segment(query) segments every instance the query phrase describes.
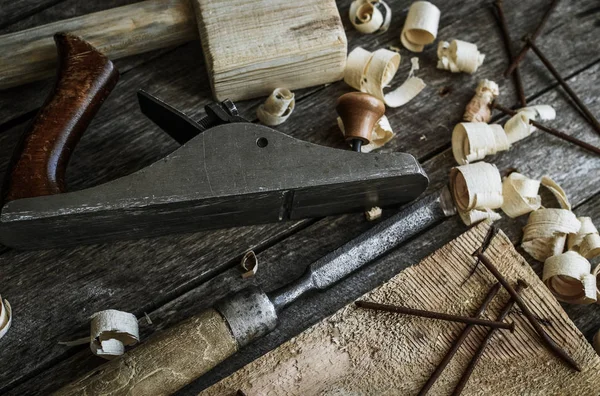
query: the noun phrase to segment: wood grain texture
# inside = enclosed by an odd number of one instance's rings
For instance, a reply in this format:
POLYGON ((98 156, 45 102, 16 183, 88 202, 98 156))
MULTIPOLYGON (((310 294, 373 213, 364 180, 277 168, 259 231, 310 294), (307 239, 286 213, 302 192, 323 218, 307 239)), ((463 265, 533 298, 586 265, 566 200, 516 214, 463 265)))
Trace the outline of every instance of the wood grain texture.
MULTIPOLYGON (((32 118, 43 100, 43 96, 51 89, 53 82, 53 77, 47 79, 8 89, 0 90, 0 101, 3 105, 0 109, 0 133, 22 121, 32 118), (7 125, 7 121, 13 122, 7 125)), ((60 3, 10 25, 4 29, 0 29, 0 34, 9 34, 45 24, 59 21, 111 8, 123 6, 137 1, 135 0, 104 0, 100 2, 83 2, 79 0, 65 0, 60 3)), ((125 73, 131 69, 138 66, 162 53, 172 50, 171 48, 149 52, 145 54, 119 59, 114 62, 121 74, 125 73)))
POLYGON ((59 56, 59 66, 55 85, 38 114, 25 132, 15 152, 13 167, 9 170, 5 185, 4 203, 17 199, 56 194, 66 192, 65 179, 66 169, 72 153, 89 124, 118 81, 119 73, 110 60, 81 38, 68 34, 56 34, 54 38, 59 56))
MULTIPOLYGON (((309 394, 402 395, 416 394, 439 362, 453 344, 463 325, 405 315, 383 313, 358 308, 353 304, 349 304, 321 322, 203 392, 201 396, 234 395, 239 388, 248 396, 271 394, 284 395, 309 394)), ((517 323, 515 333, 499 332, 488 347, 463 393, 467 395, 501 394, 508 395, 557 394, 564 390, 573 394, 592 394, 597 391, 595 379, 600 368, 600 358, 571 321, 556 300, 523 258, 515 250, 510 240, 500 231, 486 251, 486 255, 511 284, 522 278, 529 286, 522 294, 529 308, 547 323, 546 331, 582 365, 582 372, 575 374, 542 345, 524 317, 513 311, 505 321, 517 323)), ((481 246, 489 226, 481 223, 363 297, 363 300, 472 317, 496 279, 482 268, 478 277, 465 282, 475 263, 472 253, 481 246)), ((475 327, 432 388, 430 394, 449 394, 488 329, 475 327)), ((484 317, 494 319, 510 297, 504 290, 493 300, 484 317)))
POLYGON ((234 100, 251 98, 270 94, 275 88, 282 87, 293 90, 336 81, 343 77, 347 52, 347 42, 336 4, 333 0, 309 0, 301 2, 292 2, 285 0, 193 0, 210 81, 216 100, 223 100, 227 98, 234 100))
POLYGON ((170 395, 194 379, 200 376, 237 351, 237 344, 226 321, 216 310, 210 309, 162 333, 122 358, 111 361, 89 373, 84 377, 58 391, 55 395, 170 395))
POLYGON ((56 53, 51 37, 58 32, 68 32, 81 37, 112 60, 157 49, 181 44, 193 40, 197 37, 196 25, 190 3, 186 0, 150 0, 53 23, 6 35, 0 37, 0 53, 11 54, 11 57, 0 57, 0 90, 45 78, 53 74, 56 62, 56 53))
MULTIPOLYGON (((0 256, 1 292, 17 309, 13 328, 2 341, 0 360, 13 362, 0 367, 0 392, 14 394, 49 393, 102 363, 84 347, 68 349, 55 343, 86 335, 89 325, 88 316, 95 311, 112 307, 134 312, 139 317, 148 311, 154 324, 142 323, 143 339, 202 311, 217 299, 252 282, 271 290, 299 276, 305 266, 373 225, 357 215, 328 218, 321 221, 242 228, 125 243, 33 253, 8 252, 0 256), (256 278, 244 282, 236 265, 244 252, 252 247, 258 251, 261 264, 256 278)), ((143 87, 196 118, 203 116, 202 106, 212 99, 199 45, 190 42, 173 50, 124 60, 129 69, 90 126, 75 152, 66 178, 70 188, 79 189, 131 173, 170 153, 177 145, 138 112, 134 91, 143 87)), ((455 37, 476 42, 488 58, 475 76, 457 75, 435 70, 435 49, 428 47, 420 57, 422 68, 418 73, 429 85, 414 101, 398 109, 386 111, 398 136, 383 151, 407 150, 424 160, 434 188, 445 182, 449 167, 454 164, 449 146, 452 127, 458 122, 479 78, 499 78, 502 98, 514 98, 511 82, 499 77, 507 64, 500 38, 490 13, 476 0, 457 4, 441 1, 440 39, 455 37), (443 97, 437 91, 448 86, 451 92, 443 97)), ((427 232, 329 291, 307 298, 283 312, 280 328, 258 343, 243 350, 181 393, 193 394, 278 345, 420 259, 465 229, 460 220, 452 219, 427 232)), ((598 224, 600 219, 597 177, 598 161, 583 151, 538 132, 505 153, 488 159, 503 169, 514 166, 533 178, 547 173, 562 183, 582 214, 590 215, 598 224)), ((579 0, 560 4, 539 44, 548 55, 561 60, 555 65, 566 76, 596 114, 600 114, 596 84, 582 77, 596 78, 598 53, 587 49, 596 32, 593 0, 579 0)), ((277 128, 296 137, 331 146, 346 147, 336 125, 333 109, 338 96, 351 90, 342 83, 296 91, 297 109, 287 122, 277 128)), ((553 90, 554 81, 534 58, 527 57, 522 67, 528 98, 557 106, 558 119, 550 124, 598 145, 595 135, 571 107, 560 90, 553 90)), ((383 35, 358 35, 346 19, 350 0, 338 3, 351 48, 360 45, 370 50, 396 44, 410 1, 391 1, 394 14, 391 29, 383 35)), ((0 92, 0 123, 26 113, 40 105, 40 85, 0 92)), ((531 22, 540 19, 548 0, 525 2, 504 0, 514 42, 531 28, 531 22)), ((34 25, 62 19, 86 7, 101 9, 103 4, 69 0, 28 19, 34 25)), ((567 311, 588 338, 597 330, 600 306, 567 307, 567 311)), ((29 117, 0 133, 0 166, 4 170, 8 157, 29 117)), ((518 242, 526 218, 499 222, 514 242, 518 242)), ((245 116, 251 118, 262 99, 237 103, 245 116)), ((397 77, 399 83, 410 67, 405 58, 397 77)), ((384 218, 395 211, 384 210, 384 218)))

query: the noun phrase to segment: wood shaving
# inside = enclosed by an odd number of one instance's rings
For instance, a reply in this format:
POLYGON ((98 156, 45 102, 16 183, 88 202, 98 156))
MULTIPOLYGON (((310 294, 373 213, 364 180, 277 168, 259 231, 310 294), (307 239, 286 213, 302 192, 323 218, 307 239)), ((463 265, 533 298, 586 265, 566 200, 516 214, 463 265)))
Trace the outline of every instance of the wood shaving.
POLYGON ((600 264, 598 264, 594 269, 591 274, 595 277, 596 281, 596 295, 597 303, 599 303, 600 305, 600 264))
POLYGON ((438 45, 437 54, 438 58, 437 69, 448 70, 454 73, 461 72, 465 72, 471 74, 477 71, 478 67, 482 65, 485 55, 479 52, 476 45, 474 44, 459 40, 452 40, 451 42, 441 41, 438 45))
POLYGON ((374 207, 369 210, 370 211, 365 212, 366 219, 369 221, 373 221, 381 217, 382 215, 382 209, 379 207, 374 207))
POLYGON ((139 331, 137 318, 133 314, 121 311, 111 309, 98 312, 91 316, 91 322, 90 348, 94 354, 109 360, 114 358, 123 354, 125 350, 125 346, 133 345, 139 341, 139 331))
POLYGON ((567 241, 567 245, 568 249, 578 252, 584 257, 588 259, 594 258, 600 255, 600 237, 598 229, 594 225, 590 217, 577 217, 581 224, 580 229, 574 234, 569 234, 567 241))
POLYGON ((434 5, 426 1, 419 1, 412 3, 409 9, 406 20, 401 33, 400 39, 405 48, 413 52, 423 52, 424 46, 434 42, 436 38, 438 30, 440 15, 440 10, 434 5))
POLYGON ((504 128, 511 144, 528 136, 537 129, 528 122, 531 120, 553 120, 557 116, 555 111, 550 105, 538 105, 519 109, 518 109, 516 114, 507 121, 504 128))
POLYGON ((390 84, 397 71, 401 58, 399 53, 385 49, 379 49, 373 52, 370 52, 360 47, 356 47, 348 56, 344 79, 346 83, 355 89, 369 94, 383 101, 390 107, 398 107, 407 103, 420 93, 425 86, 423 80, 414 76, 414 71, 419 69, 418 58, 412 58, 411 61, 412 66, 407 79, 403 84, 393 91, 384 94, 383 89, 390 84))
POLYGON ((550 257, 563 253, 565 247, 567 235, 579 231, 581 224, 574 214, 569 210, 564 209, 546 208, 541 208, 531 213, 527 224, 523 229, 524 233, 521 246, 528 253, 537 260, 543 262, 550 257))
POLYGON ((493 155, 500 151, 504 151, 509 149, 510 145, 502 126, 495 124, 489 125, 483 122, 471 122, 467 123, 460 123, 455 126, 452 136, 452 147, 454 158, 461 166, 482 159, 488 155, 493 155))
POLYGON ((543 176, 541 180, 541 185, 545 187, 554 195, 558 202, 561 208, 564 209, 571 210, 572 206, 569 201, 567 197, 566 192, 553 180, 547 176, 543 176))
POLYGON ((499 215, 491 210, 501 207, 503 203, 502 188, 502 183, 499 171, 494 165, 483 162, 459 166, 451 169, 450 176, 451 189, 456 206, 460 216, 466 225, 471 225, 479 221, 486 219, 493 221, 499 219, 499 215))
POLYGON ((541 198, 538 194, 540 182, 536 180, 530 179, 523 175, 516 172, 514 172, 503 179, 503 192, 504 202, 501 208, 509 217, 514 218, 531 212, 541 207, 541 198))
POLYGON ((250 249, 243 257, 240 265, 245 272, 241 275, 244 279, 255 276, 257 272, 258 266, 258 260, 256 255, 254 251, 250 249))
MULTIPOLYGON (((395 136, 388 119, 384 114, 377 122, 374 126, 371 132, 370 140, 369 144, 361 146, 361 152, 366 153, 370 152, 381 147, 391 140, 395 136)), ((345 135, 345 130, 342 119, 339 116, 337 119, 338 126, 341 132, 345 135)))
POLYGON ((283 88, 276 88, 263 104, 257 109, 257 116, 262 124, 270 126, 276 126, 286 121, 292 113, 295 107, 295 97, 294 93, 287 89, 283 88))
POLYGON ((0 295, 0 339, 6 335, 11 326, 12 322, 12 309, 10 304, 5 298, 4 301, 0 295))
POLYGON ((492 114, 490 106, 499 94, 499 86, 493 81, 485 79, 480 81, 476 89, 475 94, 466 107, 465 112, 463 116, 463 120, 469 122, 481 122, 488 123, 491 119, 491 114, 492 114))
POLYGON ((560 301, 576 304, 590 304, 597 302, 596 289, 596 277, 590 273, 591 266, 588 260, 587 260, 578 253, 573 251, 569 251, 565 253, 550 257, 545 261, 542 280, 557 299, 560 301))
POLYGON ((353 26, 360 32, 366 34, 384 32, 388 30, 391 20, 392 12, 389 6, 383 0, 356 0, 351 3, 349 14, 349 18, 353 26))
POLYGON ((470 226, 478 223, 482 221, 488 221, 493 222, 501 219, 501 216, 496 212, 490 209, 480 210, 474 209, 465 212, 461 211, 458 212, 460 217, 467 226, 470 226))
POLYGON ((600 329, 596 334, 593 339, 593 344, 594 348, 599 355, 600 355, 600 329))

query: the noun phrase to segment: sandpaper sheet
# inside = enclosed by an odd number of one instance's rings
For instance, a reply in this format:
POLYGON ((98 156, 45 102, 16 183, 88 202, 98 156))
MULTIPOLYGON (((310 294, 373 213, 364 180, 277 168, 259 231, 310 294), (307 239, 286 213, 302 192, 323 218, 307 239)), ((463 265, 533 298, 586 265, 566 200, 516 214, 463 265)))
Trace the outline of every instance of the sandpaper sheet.
MULTIPOLYGON (((248 396, 262 395, 415 395, 432 373, 465 325, 434 320, 365 310, 350 304, 316 325, 206 390, 201 395, 233 395, 240 389, 248 396)), ((518 309, 514 307, 507 320, 516 322, 516 332, 499 331, 494 335, 463 393, 469 395, 547 395, 551 394, 590 395, 600 392, 600 358, 527 263, 516 251, 506 236, 501 231, 493 240, 486 253, 502 274, 513 284, 520 278, 531 286, 522 293, 524 298, 550 336, 582 366, 582 373, 574 372, 545 349, 518 309)), ((482 265, 463 285, 476 260, 470 255, 481 245, 489 225, 480 224, 362 298, 366 300, 463 315, 473 315, 496 280, 482 265)), ((487 330, 476 327, 431 390, 432 395, 450 394, 487 330)), ((501 290, 484 316, 494 320, 509 298, 505 290, 501 290)))

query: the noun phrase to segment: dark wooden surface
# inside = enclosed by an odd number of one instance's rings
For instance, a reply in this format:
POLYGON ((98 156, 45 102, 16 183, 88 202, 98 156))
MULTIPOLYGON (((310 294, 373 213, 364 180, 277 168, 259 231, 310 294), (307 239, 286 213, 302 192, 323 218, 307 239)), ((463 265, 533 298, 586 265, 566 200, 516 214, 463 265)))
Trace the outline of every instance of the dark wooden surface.
MULTIPOLYGON (((65 347, 56 343, 87 335, 91 313, 112 307, 152 318, 152 324, 140 321, 143 339, 202 310, 223 296, 254 282, 269 291, 298 277, 309 263, 371 227, 361 213, 289 223, 238 228, 112 244, 33 252, 0 251, 0 293, 11 302, 14 310, 13 327, 0 342, 0 394, 47 394, 103 362, 85 347, 65 347), (243 281, 237 264, 248 248, 257 251, 260 265, 257 277, 243 281)), ((81 189, 132 173, 173 151, 178 146, 138 111, 135 93, 141 87, 196 118, 203 116, 203 105, 212 100, 199 42, 191 43, 117 61, 123 76, 77 147, 66 176, 69 189, 81 189)), ((511 79, 500 77, 508 62, 493 15, 490 1, 436 2, 442 12, 438 39, 459 39, 474 42, 487 57, 475 76, 436 70, 435 45, 418 56, 422 67, 417 73, 428 85, 414 101, 399 109, 387 109, 387 114, 398 135, 383 151, 406 151, 418 157, 431 177, 431 190, 442 186, 454 161, 449 148, 452 128, 460 119, 479 79, 488 78, 500 83, 501 102, 509 107, 518 103, 511 79)), ((290 338, 427 255, 466 229, 457 218, 451 218, 424 232, 401 247, 327 291, 295 303, 281 315, 281 324, 273 333, 237 354, 185 390, 181 394, 195 393, 290 338)), ((594 114, 600 114, 599 52, 600 10, 596 0, 561 1, 537 43, 594 114)), ((504 153, 487 159, 502 169, 515 167, 530 177, 551 176, 567 190, 577 214, 588 215, 600 224, 600 158, 539 131, 504 153)), ((334 108, 337 97, 351 89, 342 82, 298 91, 296 109, 288 121, 276 128, 298 138, 334 147, 346 147, 336 127, 334 108)), ((533 54, 528 54, 521 69, 528 101, 554 105, 559 116, 550 125, 600 147, 600 138, 569 103, 569 99, 533 54)), ((0 0, 0 33, 7 33, 66 18, 133 2, 126 0, 87 2, 73 0, 36 2, 0 0)), ((45 98, 52 82, 45 81, 0 92, 0 168, 2 177, 16 140, 45 98)), ((346 21, 350 0, 338 2, 351 49, 360 45, 370 50, 399 44, 398 38, 410 1, 393 1, 392 27, 386 34, 361 36, 346 21)), ((505 7, 515 48, 520 48, 519 37, 535 28, 550 0, 506 0, 505 7)), ((564 307, 589 340, 600 326, 600 306, 564 307)), ((527 216, 514 220, 504 218, 497 224, 517 243, 527 216)), ((263 98, 237 103, 244 116, 253 120, 256 108, 263 98)), ((403 60, 395 82, 400 83, 408 71, 412 54, 402 49, 403 60)), ((527 258, 539 272, 541 265, 527 258)), ((396 212, 390 208, 383 216, 396 212)))

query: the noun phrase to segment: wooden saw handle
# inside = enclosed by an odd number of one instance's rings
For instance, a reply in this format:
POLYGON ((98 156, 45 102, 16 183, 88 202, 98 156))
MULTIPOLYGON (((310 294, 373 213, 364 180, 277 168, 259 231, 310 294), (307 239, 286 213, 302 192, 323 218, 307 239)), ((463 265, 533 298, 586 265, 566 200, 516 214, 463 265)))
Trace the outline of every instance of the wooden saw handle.
POLYGON ((198 378, 237 351, 237 344, 225 320, 216 310, 210 309, 153 337, 124 355, 101 366, 58 391, 55 395, 169 395, 198 378))
POLYGON ((119 75, 117 70, 109 59, 79 37, 68 34, 60 33, 54 36, 58 52, 59 62, 55 86, 38 113, 23 135, 16 149, 5 183, 4 201, 63 193, 65 189, 65 173, 71 154, 83 133, 99 109, 118 81, 119 75))

